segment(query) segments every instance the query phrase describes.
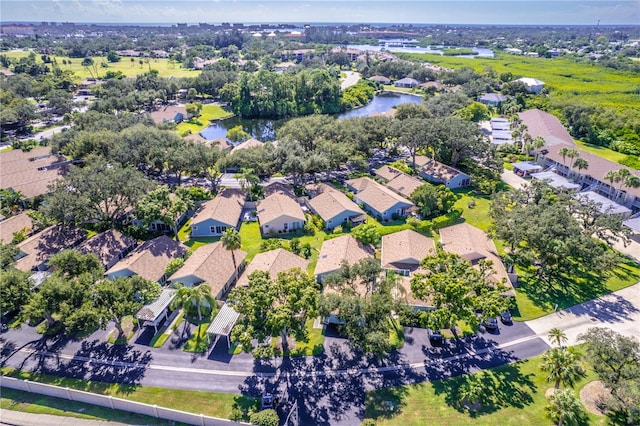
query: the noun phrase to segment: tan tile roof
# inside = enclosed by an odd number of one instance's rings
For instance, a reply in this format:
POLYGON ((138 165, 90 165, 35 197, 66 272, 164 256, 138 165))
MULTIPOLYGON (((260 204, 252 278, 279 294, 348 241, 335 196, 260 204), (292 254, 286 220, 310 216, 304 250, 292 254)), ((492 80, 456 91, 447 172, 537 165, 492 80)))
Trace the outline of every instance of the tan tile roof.
POLYGON ((504 278, 506 280, 505 285, 511 287, 506 270, 498 254, 496 246, 483 230, 466 223, 461 223, 440 229, 440 242, 444 250, 450 253, 454 253, 466 259, 475 265, 479 260, 484 259, 492 261, 494 273, 490 276, 494 281, 499 282, 504 278))
POLYGON ((63 250, 72 248, 85 238, 86 238, 87 232, 81 229, 75 228, 63 228, 59 226, 52 226, 18 244, 19 251, 27 255, 16 261, 16 268, 23 271, 28 271, 49 260, 51 256, 63 250))
POLYGON ((263 190, 265 198, 276 193, 281 193, 290 197, 291 198, 295 198, 295 194, 293 188, 288 184, 280 182, 273 182, 264 186, 263 190))
POLYGON ((391 234, 382 237, 381 264, 384 269, 415 269, 421 260, 430 255, 435 254, 435 244, 433 240, 412 230, 405 230, 391 234))
POLYGON ((192 219, 192 225, 196 225, 209 219, 213 219, 233 227, 237 226, 244 206, 245 198, 244 194, 239 189, 226 189, 221 192, 212 200, 205 202, 192 219))
POLYGON ((355 188, 357 197, 365 203, 380 212, 384 212, 399 202, 405 203, 412 207, 414 205, 410 201, 371 179, 366 177, 364 177, 346 181, 347 185, 355 188))
POLYGON ((409 175, 392 167, 386 165, 376 170, 376 175, 387 181, 386 186, 396 192, 406 197, 410 197, 414 190, 425 183, 425 182, 418 178, 409 175))
POLYGON ((157 124, 173 120, 177 113, 182 113, 185 120, 187 117, 186 107, 182 106, 166 106, 150 113, 151 119, 157 124))
POLYGON ((309 261, 286 250, 280 248, 257 254, 248 266, 238 281, 238 285, 244 286, 248 285, 251 273, 255 271, 263 271, 268 272, 271 278, 275 279, 279 273, 295 268, 300 269, 305 272, 309 261))
POLYGON ((539 137, 543 137, 549 146, 560 144, 566 144, 571 146, 575 146, 575 142, 560 121, 553 115, 537 109, 532 109, 518 113, 522 123, 527 126, 527 132, 534 138, 539 137))
MULTIPOLYGON (((598 156, 582 150, 577 150, 580 158, 585 159, 588 163, 587 169, 580 170, 579 173, 583 175, 588 175, 608 185, 612 184, 603 177, 610 171, 616 171, 624 168, 628 170, 633 174, 640 177, 640 171, 632 169, 615 162, 610 161, 598 156)), ((566 145, 556 145, 547 147, 548 153, 543 156, 550 159, 560 164, 563 164, 563 160, 559 152, 563 147, 569 147, 566 145)), ((623 186, 623 189, 630 195, 640 197, 640 188, 628 188, 623 186)), ((572 160, 566 157, 564 163, 568 167, 572 160)), ((615 188, 620 184, 614 183, 615 188)))
POLYGON ((330 219, 346 211, 351 212, 353 216, 365 214, 363 210, 343 193, 336 189, 325 185, 320 194, 308 201, 310 208, 325 221, 330 219))
MULTIPOLYGON (((397 300, 400 300, 406 303, 410 306, 421 307, 431 307, 434 305, 428 301, 424 301, 415 297, 412 292, 410 283, 411 281, 411 277, 400 276, 396 276, 397 282, 397 286, 391 289, 392 296, 397 300)), ((421 268, 414 271, 414 274, 424 272, 421 268)))
POLYGON ((96 235, 83 243, 78 247, 78 251, 85 253, 91 253, 96 255, 104 266, 108 265, 112 261, 128 248, 136 244, 136 240, 123 234, 116 230, 112 229, 96 235))
POLYGON ((350 265, 357 263, 363 259, 373 257, 374 253, 371 247, 364 245, 358 241, 351 235, 344 235, 339 237, 330 239, 323 242, 319 255, 315 270, 315 275, 319 275, 339 270, 342 261, 346 261, 350 265))
POLYGON ((231 153, 233 153, 239 151, 239 150, 264 146, 264 143, 253 138, 252 138, 235 146, 231 151, 231 153))
POLYGON ((0 188, 11 188, 22 193, 27 198, 31 198, 48 192, 48 186, 64 174, 68 170, 69 164, 64 157, 51 154, 51 147, 42 147, 26 152, 19 150, 0 152, 0 188))
POLYGON ((0 223, 0 240, 5 244, 11 243, 13 240, 13 234, 27 228, 29 231, 25 234, 29 235, 33 229, 33 223, 31 218, 25 213, 21 213, 11 217, 4 220, 0 223))
POLYGON ((171 260, 175 258, 183 257, 188 250, 181 242, 177 242, 168 237, 163 235, 152 240, 146 241, 131 252, 128 256, 121 260, 106 272, 107 275, 126 269, 148 280, 157 281, 161 279, 165 272, 166 267, 171 260))
POLYGON ((460 171, 454 168, 434 160, 429 159, 427 163, 422 166, 421 171, 429 176, 431 176, 433 180, 436 180, 445 183, 449 182, 450 180, 463 173, 460 171))
POLYGON ((415 160, 415 165, 417 168, 421 168, 427 164, 431 161, 431 158, 428 157, 423 155, 416 155, 415 160))
POLYGON ((305 221, 304 213, 298 203, 292 198, 281 193, 275 193, 262 200, 257 203, 257 214, 260 224, 263 225, 269 223, 282 216, 289 216, 301 221, 305 221))
POLYGON ((181 279, 188 276, 195 276, 205 283, 210 284, 212 291, 212 295, 217 296, 235 272, 233 260, 235 255, 235 261, 237 266, 241 265, 248 254, 241 250, 235 250, 233 254, 230 250, 225 249, 221 241, 199 247, 193 252, 185 262, 183 266, 168 279, 173 282, 180 282, 181 279))

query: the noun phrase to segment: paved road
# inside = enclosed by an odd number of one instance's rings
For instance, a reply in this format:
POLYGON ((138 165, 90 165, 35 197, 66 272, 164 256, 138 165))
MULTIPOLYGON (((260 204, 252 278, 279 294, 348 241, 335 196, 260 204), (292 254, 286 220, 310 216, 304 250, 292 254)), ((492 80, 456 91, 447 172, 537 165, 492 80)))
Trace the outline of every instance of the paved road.
POLYGON ((161 349, 151 349, 146 345, 151 337, 149 331, 136 336, 133 343, 125 347, 115 347, 104 342, 107 331, 98 331, 82 342, 63 339, 46 339, 36 333, 34 328, 25 325, 21 330, 8 330, 1 335, 3 365, 47 373, 109 382, 138 383, 144 385, 258 395, 265 391, 276 391, 287 395, 286 401, 298 401, 302 424, 333 424, 358 425, 364 415, 365 392, 370 389, 435 380, 493 367, 543 353, 549 346, 545 340, 549 329, 556 327, 564 329, 573 344, 579 333, 592 326, 604 326, 637 337, 640 320, 640 283, 621 291, 527 323, 501 324, 498 332, 492 333, 481 330, 478 334, 437 347, 431 345, 423 329, 405 328, 405 347, 382 360, 367 358, 353 351, 344 340, 327 331, 324 355, 317 357, 256 360, 245 354, 230 356, 223 341, 219 342, 210 353, 201 355, 188 354, 179 349, 183 340, 180 334, 182 326, 161 349))
POLYGON ((573 345, 577 343, 577 336, 592 327, 603 327, 610 328, 620 333, 640 339, 640 283, 613 293, 540 318, 526 323, 536 334, 540 336, 549 344, 547 336, 550 329, 555 328, 561 329, 566 333, 568 340, 568 345, 573 345))
POLYGON ((346 75, 345 81, 344 79, 341 84, 341 89, 343 90, 349 87, 354 85, 359 81, 361 77, 360 73, 351 71, 343 71, 346 75))
POLYGON ((39 141, 50 138, 52 136, 57 133, 61 132, 61 131, 70 127, 69 125, 62 125, 34 134, 29 136, 28 139, 35 139, 39 141))

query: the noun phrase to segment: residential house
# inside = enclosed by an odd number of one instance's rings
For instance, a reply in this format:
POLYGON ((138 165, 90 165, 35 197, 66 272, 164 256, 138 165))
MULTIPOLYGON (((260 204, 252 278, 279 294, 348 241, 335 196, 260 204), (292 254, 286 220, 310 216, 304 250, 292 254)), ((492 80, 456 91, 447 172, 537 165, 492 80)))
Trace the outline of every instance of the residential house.
POLYGON ((526 86, 529 93, 540 94, 542 90, 544 87, 545 83, 541 81, 534 78, 523 77, 516 80, 514 81, 518 81, 521 82, 526 86))
POLYGON ((155 124, 160 124, 166 122, 173 122, 178 124, 187 119, 191 118, 191 116, 187 114, 185 106, 170 105, 159 109, 150 113, 150 115, 155 124))
POLYGON ((263 193, 265 198, 277 193, 282 194, 294 199, 296 198, 295 193, 292 186, 288 184, 281 182, 271 182, 267 184, 263 187, 263 193))
POLYGON ((307 270, 309 261, 293 253, 281 248, 257 254, 248 266, 238 281, 238 286, 247 286, 249 283, 249 277, 253 272, 258 271, 268 272, 271 279, 276 279, 279 273, 287 271, 291 269, 297 268, 303 271, 307 270))
POLYGON ((96 235, 78 246, 78 251, 87 254, 94 254, 97 256, 105 270, 109 269, 134 249, 137 243, 135 239, 124 235, 115 229, 112 229, 96 235))
POLYGON ((426 183, 423 180, 407 174, 395 168, 385 165, 376 170, 375 174, 386 182, 385 186, 391 189, 395 192, 405 197, 409 198, 415 189, 426 183))
POLYGON ((262 200, 257 202, 257 215, 260 225, 263 234, 285 233, 304 228, 305 220, 304 212, 296 200, 280 192, 276 192, 262 200))
POLYGON ((388 85, 392 82, 391 81, 388 77, 375 75, 369 78, 369 80, 383 85, 388 85))
POLYGON ((176 258, 184 257, 187 251, 187 247, 180 242, 175 241, 164 235, 145 242, 136 248, 128 255, 119 261, 104 274, 110 279, 114 279, 120 277, 127 277, 137 275, 145 279, 158 282, 162 285, 166 280, 165 270, 170 261, 176 258))
POLYGON ((174 284, 178 282, 186 286, 193 286, 205 283, 211 287, 211 294, 218 300, 222 300, 237 278, 244 267, 244 263, 247 253, 241 250, 228 251, 220 241, 214 243, 205 245, 198 248, 188 257, 183 266, 174 273, 168 280, 174 284))
POLYGON ((491 118, 490 122, 490 126, 492 131, 510 131, 511 127, 511 125, 508 119, 503 117, 494 117, 496 118, 491 118))
POLYGON ((532 109, 518 113, 520 119, 522 124, 527 126, 527 131, 533 138, 542 137, 545 141, 546 146, 562 145, 566 146, 575 147, 576 145, 566 129, 558 119, 553 115, 537 109, 532 109))
POLYGON ((45 271, 49 269, 47 264, 51 256, 58 253, 63 250, 76 247, 80 242, 86 238, 87 232, 81 229, 70 227, 52 226, 30 237, 17 245, 19 252, 16 258, 16 268, 23 271, 45 271))
POLYGON ((476 99, 481 103, 487 105, 497 107, 499 106, 507 100, 507 97, 503 95, 495 93, 486 93, 480 96, 476 99))
POLYGON ((419 85, 420 83, 421 82, 415 79, 406 77, 406 78, 401 79, 394 82, 394 86, 396 87, 405 88, 413 88, 419 85))
POLYGON ((416 156, 416 166, 420 168, 419 171, 420 176, 430 182, 438 184, 442 184, 451 189, 467 187, 470 186, 471 178, 468 174, 464 173, 457 169, 423 156, 416 156))
POLYGON ((381 261, 382 268, 388 271, 392 271, 401 276, 411 276, 419 267, 422 260, 427 256, 436 254, 436 248, 433 240, 412 230, 405 230, 395 233, 386 235, 382 237, 381 261))
POLYGON ((312 211, 323 219, 325 225, 325 229, 330 230, 346 222, 353 224, 362 222, 366 217, 363 210, 343 193, 335 188, 326 184, 320 184, 316 190, 318 194, 307 202, 312 211))
POLYGON ((483 259, 492 262, 492 267, 493 271, 488 277, 496 283, 503 283, 509 290, 503 294, 512 296, 515 294, 513 290, 509 277, 495 245, 484 231, 467 223, 461 223, 440 229, 440 243, 445 251, 451 253, 456 254, 470 262, 473 266, 478 267, 478 262, 483 259))
POLYGON ((538 155, 538 161, 545 169, 552 168, 554 172, 571 180, 588 190, 594 191, 618 203, 628 207, 635 211, 640 210, 640 188, 624 187, 623 183, 612 183, 604 178, 609 171, 616 171, 625 168, 633 175, 640 177, 640 171, 632 169, 582 150, 578 150, 579 157, 587 161, 588 167, 582 170, 570 167, 575 159, 563 158, 559 151, 564 147, 574 148, 570 146, 559 144, 560 145, 549 146, 538 155))
POLYGON ((354 179, 346 181, 346 185, 354 192, 354 201, 363 204, 365 211, 368 211, 380 220, 388 220, 392 219, 396 216, 406 216, 410 208, 414 207, 414 204, 410 201, 371 179, 366 177, 354 179))
POLYGON ((212 200, 204 202, 191 221, 191 237, 198 237, 221 236, 230 228, 234 228, 238 229, 240 222, 242 213, 245 203, 245 196, 243 192, 237 189, 233 189, 229 188, 222 191, 212 200))
POLYGON ((245 149, 260 147, 264 147, 264 143, 253 138, 251 138, 233 147, 233 149, 229 152, 232 154, 238 151, 245 149))
POLYGON ((375 254, 372 248, 359 242, 351 235, 347 234, 342 236, 324 241, 321 248, 315 269, 315 274, 317 281, 321 283, 324 278, 329 275, 338 271, 342 263, 345 262, 351 266, 367 258, 373 258, 375 254))
POLYGON ((50 146, 33 149, 27 152, 20 150, 15 150, 0 152, 0 188, 5 189, 12 189, 21 193, 25 198, 30 199, 49 192, 49 186, 67 172, 72 162, 59 155, 52 154, 50 146))
POLYGON ((0 242, 7 244, 11 243, 14 239, 14 235, 23 232, 25 237, 30 236, 33 232, 34 225, 30 216, 23 212, 5 219, 0 222, 0 242))

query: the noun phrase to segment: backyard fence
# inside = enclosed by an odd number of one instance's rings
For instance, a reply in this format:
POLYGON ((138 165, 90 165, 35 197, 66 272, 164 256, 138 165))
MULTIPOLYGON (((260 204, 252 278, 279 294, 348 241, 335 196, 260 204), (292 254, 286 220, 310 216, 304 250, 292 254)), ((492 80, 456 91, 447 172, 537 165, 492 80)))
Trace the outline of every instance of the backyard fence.
POLYGON ((57 386, 3 376, 0 381, 0 387, 2 387, 64 399, 145 415, 156 418, 174 421, 193 425, 208 426, 220 426, 249 425, 244 423, 176 410, 164 407, 142 403, 114 397, 108 396, 57 386))

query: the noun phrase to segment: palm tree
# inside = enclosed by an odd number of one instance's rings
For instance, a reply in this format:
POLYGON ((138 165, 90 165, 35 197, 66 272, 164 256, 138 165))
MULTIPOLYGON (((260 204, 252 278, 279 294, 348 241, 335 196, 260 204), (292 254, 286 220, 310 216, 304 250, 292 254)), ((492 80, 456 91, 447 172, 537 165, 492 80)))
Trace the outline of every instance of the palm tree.
POLYGON ((199 321, 202 321, 202 309, 204 308, 208 310, 213 311, 214 305, 215 307, 216 299, 212 295, 212 291, 211 287, 207 284, 203 283, 193 288, 191 296, 191 305, 196 307, 198 315, 199 321))
POLYGON ((539 149, 544 147, 546 143, 546 142, 543 137, 537 136, 533 141, 533 146, 535 150, 536 154, 535 162, 536 161, 537 161, 539 153, 539 149))
POLYGON ((540 367, 542 371, 547 373, 547 381, 554 382, 554 386, 557 390, 561 385, 572 387, 575 383, 583 374, 582 370, 579 364, 577 355, 572 351, 559 348, 554 348, 543 354, 543 361, 540 367))
POLYGON ((220 239, 225 249, 231 251, 234 268, 234 280, 237 280, 237 267, 235 255, 235 250, 242 248, 241 247, 241 240, 240 236, 238 232, 235 228, 228 228, 220 239))
POLYGON ((249 198, 250 196, 250 201, 253 201, 253 195, 252 190, 255 185, 259 182, 259 177, 255 174, 254 169, 250 168, 242 168, 240 172, 233 176, 240 181, 240 184, 243 190, 244 191, 248 192, 249 198))
POLYGON ((581 170, 586 170, 589 166, 589 165, 588 161, 582 158, 577 158, 573 164, 573 167, 577 169, 579 174, 581 170))
POLYGON ((562 157, 563 161, 563 165, 566 165, 566 158, 571 150, 570 149, 566 147, 562 147, 558 152, 558 154, 562 157))
POLYGON ((571 390, 567 389, 554 392, 549 399, 549 404, 545 408, 549 416, 555 421, 557 421, 558 426, 562 426, 566 422, 570 424, 576 424, 583 410, 583 404, 576 398, 575 393, 571 390))
POLYGON ((566 155, 571 161, 569 167, 570 169, 574 167, 573 166, 574 159, 579 157, 579 153, 577 150, 573 149, 570 150, 569 149, 566 155))
POLYGON ((626 178, 624 182, 624 186, 628 188, 640 188, 640 177, 632 174, 626 178))
POLYGON ((548 336, 548 337, 551 342, 551 343, 555 343, 558 347, 562 347, 564 343, 568 341, 566 334, 566 333, 558 328, 554 328, 549 331, 548 336))
POLYGON ((622 189, 622 188, 625 184, 626 180, 633 176, 629 170, 625 168, 622 168, 616 171, 617 178, 617 181, 615 182, 619 183, 618 189, 618 193, 615 198, 618 198, 622 189))
POLYGON ((610 170, 605 174, 604 179, 610 183, 609 194, 609 199, 611 196, 611 191, 613 188, 613 184, 619 182, 620 180, 618 173, 614 170, 610 170))
MULTIPOLYGON (((171 303, 171 310, 179 309, 183 309, 185 312, 189 310, 191 303, 192 294, 194 289, 191 287, 184 286, 182 283, 175 283, 174 287, 178 290, 175 297, 171 303)), ((187 329, 189 321, 184 320, 183 336, 187 329)))

